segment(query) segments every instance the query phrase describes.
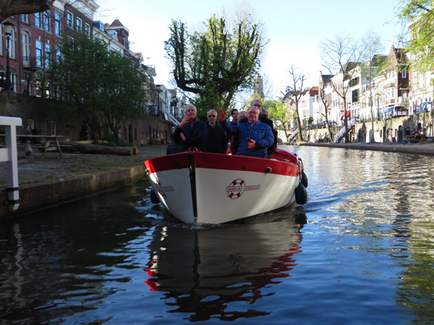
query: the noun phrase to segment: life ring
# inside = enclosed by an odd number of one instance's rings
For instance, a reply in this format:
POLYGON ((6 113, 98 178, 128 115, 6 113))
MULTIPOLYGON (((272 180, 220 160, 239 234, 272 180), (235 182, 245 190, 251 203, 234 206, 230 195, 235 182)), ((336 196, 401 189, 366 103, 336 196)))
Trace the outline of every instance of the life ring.
POLYGON ((295 196, 296 202, 297 204, 302 205, 306 203, 307 201, 308 194, 307 191, 305 187, 302 183, 300 183, 295 190, 295 196))
POLYGON ((304 172, 304 170, 302 173, 301 182, 304 186, 306 189, 308 186, 308 180, 307 176, 304 172))
POLYGON ((244 180, 240 179, 237 179, 233 181, 226 189, 228 197, 232 199, 236 199, 240 197, 243 193, 245 185, 244 180))
POLYGON ((158 197, 156 193, 153 189, 151 189, 150 198, 152 203, 156 204, 160 202, 158 197))

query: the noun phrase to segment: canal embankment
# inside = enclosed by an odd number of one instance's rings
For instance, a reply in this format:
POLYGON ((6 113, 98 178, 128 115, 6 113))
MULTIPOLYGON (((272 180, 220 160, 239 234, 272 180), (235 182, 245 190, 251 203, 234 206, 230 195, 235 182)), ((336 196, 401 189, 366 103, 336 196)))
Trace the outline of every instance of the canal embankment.
POLYGON ((370 150, 388 152, 393 152, 413 154, 428 155, 434 155, 434 142, 416 143, 406 144, 394 142, 395 143, 360 143, 356 142, 346 143, 322 143, 304 142, 302 143, 298 143, 295 145, 308 146, 316 146, 332 148, 342 148, 349 149, 366 150, 370 150))
MULTIPOLYGON (((147 146, 139 147, 138 154, 131 156, 99 154, 65 153, 61 159, 57 153, 46 154, 41 160, 41 153, 36 153, 31 157, 25 157, 24 153, 20 151, 18 162, 19 194, 19 207, 12 212, 12 205, 8 204, 8 193, 5 189, 0 194, 0 219, 14 217, 81 198, 140 180, 146 177, 143 162, 148 159, 159 156, 164 155, 166 151, 166 146, 159 145, 157 146, 147 146)), ((0 184, 3 188, 7 188, 7 163, 0 163, 0 184)))

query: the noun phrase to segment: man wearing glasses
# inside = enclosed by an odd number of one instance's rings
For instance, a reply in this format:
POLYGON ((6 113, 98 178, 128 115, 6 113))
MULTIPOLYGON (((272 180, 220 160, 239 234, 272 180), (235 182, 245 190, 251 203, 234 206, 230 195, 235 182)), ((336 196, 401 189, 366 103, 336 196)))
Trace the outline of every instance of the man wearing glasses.
POLYGON ((227 140, 228 138, 224 130, 221 126, 216 124, 217 118, 217 113, 213 108, 207 112, 207 117, 208 121, 207 126, 207 131, 208 133, 205 148, 206 146, 205 152, 217 153, 226 154, 227 150, 227 140))
POLYGON ((264 123, 270 126, 273 132, 274 140, 273 145, 268 148, 268 156, 269 156, 276 151, 277 145, 277 131, 274 127, 273 122, 272 120, 268 118, 268 112, 263 108, 262 103, 260 100, 256 99, 251 102, 251 106, 253 106, 257 107, 260 113, 259 116, 259 120, 264 123))
POLYGON ((239 145, 237 151, 237 155, 258 157, 261 158, 268 158, 268 153, 267 148, 273 145, 274 137, 271 128, 266 124, 259 121, 259 111, 257 107, 253 106, 250 106, 247 112, 248 116, 247 115, 248 123, 240 123, 237 125, 230 125, 226 120, 226 113, 220 108, 218 112, 220 123, 228 134, 234 134, 238 139, 239 145))

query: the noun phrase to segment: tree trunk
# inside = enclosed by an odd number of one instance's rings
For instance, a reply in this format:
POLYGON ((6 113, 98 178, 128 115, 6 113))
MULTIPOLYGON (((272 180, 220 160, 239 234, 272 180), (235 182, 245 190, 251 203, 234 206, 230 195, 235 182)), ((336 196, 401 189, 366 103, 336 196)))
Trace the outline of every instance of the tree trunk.
POLYGON ((346 143, 350 142, 349 139, 348 121, 347 120, 347 111, 346 107, 347 105, 345 97, 343 98, 344 110, 344 119, 345 133, 344 138, 345 136, 345 141, 346 143))
POLYGON ((371 143, 375 143, 374 130, 374 119, 373 110, 373 106, 371 103, 371 125, 372 129, 371 133, 370 140, 371 143))

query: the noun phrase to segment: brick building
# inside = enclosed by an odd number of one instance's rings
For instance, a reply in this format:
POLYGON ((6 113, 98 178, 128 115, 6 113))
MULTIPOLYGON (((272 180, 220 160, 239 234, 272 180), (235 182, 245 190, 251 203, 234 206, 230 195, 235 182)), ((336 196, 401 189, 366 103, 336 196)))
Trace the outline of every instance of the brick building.
POLYGON ((7 22, 13 24, 13 30, 8 44, 7 39, 4 33, 4 26, 0 26, 1 39, 0 46, 0 79, 4 80, 6 77, 7 55, 7 50, 9 47, 9 63, 11 75, 11 87, 14 92, 28 94, 35 96, 41 96, 41 90, 37 82, 36 69, 46 64, 45 58, 56 54, 56 39, 63 37, 73 30, 92 37, 93 31, 93 16, 98 7, 95 1, 90 0, 88 1, 55 1, 51 9, 38 13, 17 15, 7 18, 3 23, 7 22))

